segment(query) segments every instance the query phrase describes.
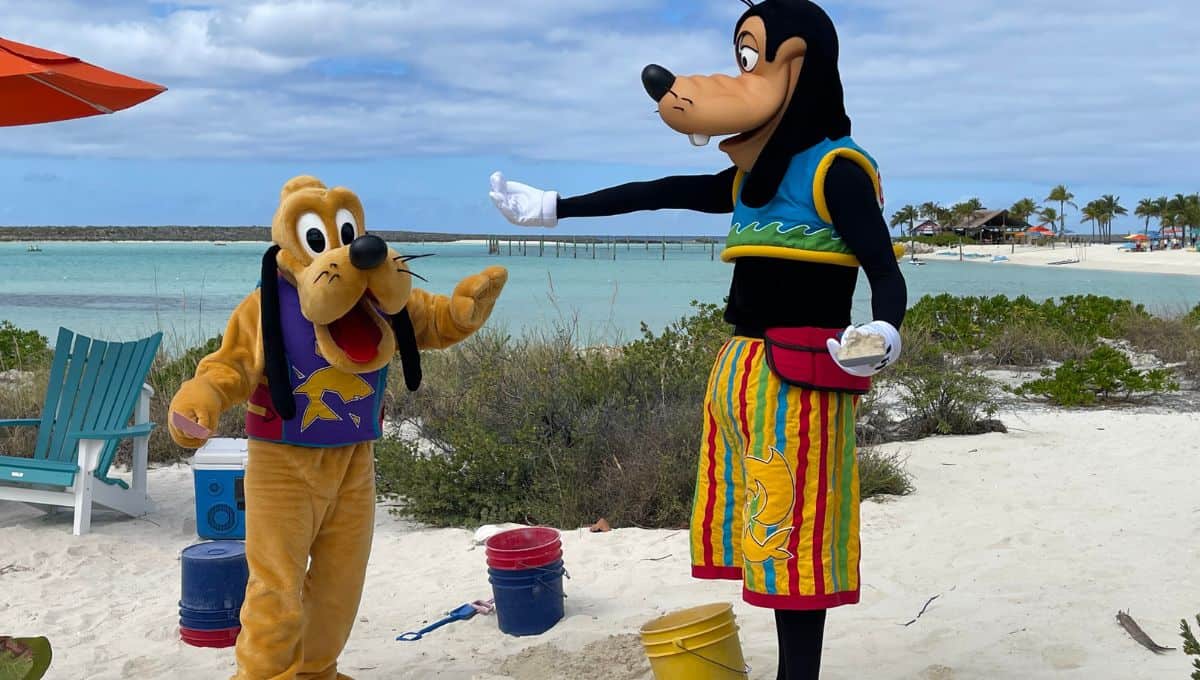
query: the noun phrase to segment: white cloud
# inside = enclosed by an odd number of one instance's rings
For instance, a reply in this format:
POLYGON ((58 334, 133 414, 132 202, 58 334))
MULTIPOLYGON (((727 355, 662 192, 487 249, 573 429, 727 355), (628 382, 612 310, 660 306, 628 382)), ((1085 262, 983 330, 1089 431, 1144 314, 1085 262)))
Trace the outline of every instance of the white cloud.
MULTIPOLYGON (((713 0, 696 11, 715 17, 702 29, 667 26, 657 19, 667 0, 352 1, 342 0, 212 2, 155 16, 137 2, 0 2, 7 37, 82 56, 93 62, 168 85, 170 92, 114 117, 7 130, 0 140, 2 152, 156 157, 247 158, 362 158, 424 153, 482 153, 589 162, 621 162, 717 169, 726 162, 713 148, 697 151, 659 122, 638 80, 642 66, 655 61, 683 73, 732 71, 729 24, 743 9, 735 0, 713 0), (401 65, 408 75, 332 74, 309 66, 329 60, 401 65)), ((890 178, 974 178, 982 180, 1169 182, 1184 188, 1198 183, 1196 121, 1200 119, 1200 57, 1192 33, 1200 14, 1194 0, 961 0, 846 0, 829 4, 841 31, 843 76, 857 137, 886 164, 890 178)))

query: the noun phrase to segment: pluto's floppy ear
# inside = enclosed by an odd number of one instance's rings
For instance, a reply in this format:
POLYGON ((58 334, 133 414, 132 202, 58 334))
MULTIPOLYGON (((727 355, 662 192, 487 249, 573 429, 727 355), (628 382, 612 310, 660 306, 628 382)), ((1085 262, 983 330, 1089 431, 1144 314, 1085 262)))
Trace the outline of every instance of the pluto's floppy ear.
POLYGON ((406 307, 392 317, 392 326, 396 340, 407 389, 415 392, 419 387, 422 380, 422 372, 419 351, 411 318, 406 307))
POLYGON ((284 420, 295 418, 296 410, 295 400, 291 390, 281 321, 278 282, 277 254, 282 249, 277 245, 273 245, 265 254, 262 261, 261 282, 260 315, 264 349, 265 371, 272 400, 276 413, 284 420))

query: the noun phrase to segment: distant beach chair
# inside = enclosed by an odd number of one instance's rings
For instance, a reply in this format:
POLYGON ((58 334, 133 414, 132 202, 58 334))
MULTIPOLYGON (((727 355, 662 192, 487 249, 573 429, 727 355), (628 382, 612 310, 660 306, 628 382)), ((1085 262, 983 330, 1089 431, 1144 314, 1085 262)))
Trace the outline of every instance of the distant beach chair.
POLYGON ((150 399, 154 391, 144 382, 161 342, 162 333, 137 341, 124 343, 97 341, 60 327, 41 419, 0 420, 0 427, 37 427, 38 435, 32 459, 0 455, 0 499, 74 509, 74 535, 81 535, 89 532, 93 503, 136 517, 148 513, 147 476, 149 434, 155 424, 149 422, 150 399), (133 439, 132 484, 108 475, 120 441, 133 439))

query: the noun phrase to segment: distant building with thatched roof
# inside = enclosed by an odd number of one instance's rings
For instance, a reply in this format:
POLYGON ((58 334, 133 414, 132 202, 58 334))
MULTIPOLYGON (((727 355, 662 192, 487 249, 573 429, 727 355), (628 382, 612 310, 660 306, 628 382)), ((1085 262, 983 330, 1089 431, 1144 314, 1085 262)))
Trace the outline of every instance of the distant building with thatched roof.
POLYGON ((972 217, 964 222, 953 225, 950 230, 957 234, 976 239, 982 242, 996 242, 1010 240, 1016 238, 1030 226, 1026 220, 1018 220, 1011 217, 1008 210, 984 210, 975 211, 972 217))
POLYGON ((939 234, 944 230, 939 223, 933 220, 925 220, 925 221, 913 227, 910 231, 910 236, 933 236, 939 234))

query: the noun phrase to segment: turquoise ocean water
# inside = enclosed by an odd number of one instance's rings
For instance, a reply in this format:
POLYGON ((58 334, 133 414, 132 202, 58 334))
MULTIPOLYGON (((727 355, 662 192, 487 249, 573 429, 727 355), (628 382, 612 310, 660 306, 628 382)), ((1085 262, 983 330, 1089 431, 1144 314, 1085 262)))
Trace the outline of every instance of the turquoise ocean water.
MULTIPOLYGON (((219 247, 209 243, 41 243, 42 253, 27 253, 25 243, 0 243, 0 317, 53 338, 60 324, 95 337, 118 340, 134 338, 162 329, 169 347, 193 342, 221 331, 231 310, 256 285, 260 260, 267 244, 238 242, 219 247)), ((656 329, 687 313, 691 300, 721 303, 728 287, 732 266, 710 259, 709 245, 669 246, 664 262, 661 247, 617 244, 615 253, 601 245, 593 261, 590 251, 580 247, 577 260, 569 246, 556 258, 552 244, 540 258, 534 241, 527 256, 508 256, 504 243, 500 256, 490 255, 482 243, 393 244, 402 254, 433 253, 437 256, 413 262, 414 270, 430 280, 419 287, 449 295, 458 279, 492 264, 507 267, 511 277, 491 320, 514 334, 551 327, 554 323, 575 323, 584 342, 609 344, 637 337, 641 321, 656 329)), ((1160 312, 1178 312, 1200 302, 1200 277, 1088 271, 1066 267, 1044 268, 985 263, 932 262, 920 268, 905 263, 902 267, 913 303, 922 295, 946 292, 964 295, 1023 294, 1039 299, 1083 292, 1132 299, 1160 312)), ((855 322, 869 321, 869 287, 862 277, 855 301, 855 322)), ((792 291, 787 293, 797 304, 820 291, 792 291)))

